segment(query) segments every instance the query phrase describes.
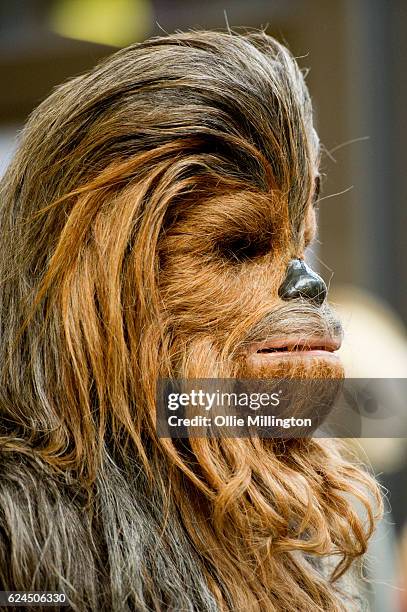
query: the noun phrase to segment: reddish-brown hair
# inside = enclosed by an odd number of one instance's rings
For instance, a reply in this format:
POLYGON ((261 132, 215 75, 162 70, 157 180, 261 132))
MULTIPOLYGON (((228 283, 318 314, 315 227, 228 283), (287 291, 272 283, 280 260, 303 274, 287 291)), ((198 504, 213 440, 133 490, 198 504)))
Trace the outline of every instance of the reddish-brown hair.
POLYGON ((159 376, 209 377, 238 375, 241 364, 240 351, 254 326, 264 319, 270 328, 314 330, 330 323, 321 310, 300 304, 283 306, 276 293, 287 258, 304 247, 304 220, 311 197, 318 154, 310 101, 301 72, 287 49, 262 32, 240 35, 211 32, 194 32, 153 39, 120 51, 88 73, 60 86, 30 117, 14 159, 2 183, 0 229, 1 390, 0 583, 4 589, 58 589, 66 592, 75 610, 333 611, 351 609, 354 594, 337 579, 364 553, 374 526, 374 500, 380 504, 375 482, 331 440, 197 439, 182 443, 157 437, 155 429, 155 390, 159 376))

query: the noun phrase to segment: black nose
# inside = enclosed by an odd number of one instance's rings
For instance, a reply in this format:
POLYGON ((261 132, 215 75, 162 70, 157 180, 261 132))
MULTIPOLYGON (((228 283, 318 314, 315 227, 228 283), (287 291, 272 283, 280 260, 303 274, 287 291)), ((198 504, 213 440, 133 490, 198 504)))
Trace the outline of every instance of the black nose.
POLYGON ((327 292, 327 288, 325 283, 322 278, 311 269, 304 261, 297 259, 292 259, 288 265, 285 279, 281 285, 278 292, 279 296, 285 300, 289 300, 301 298, 308 300, 321 306, 326 298, 327 292))

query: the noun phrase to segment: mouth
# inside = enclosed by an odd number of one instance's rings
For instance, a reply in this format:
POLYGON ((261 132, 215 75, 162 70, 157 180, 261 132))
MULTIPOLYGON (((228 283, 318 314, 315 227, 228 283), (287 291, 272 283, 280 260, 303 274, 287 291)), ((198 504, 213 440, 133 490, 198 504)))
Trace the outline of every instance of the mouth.
POLYGON ((247 354, 249 359, 261 363, 265 363, 279 359, 307 359, 312 358, 333 359, 338 360, 338 356, 334 353, 340 348, 341 343, 339 339, 331 338, 309 338, 305 339, 299 338, 288 338, 284 339, 274 340, 252 343, 248 348, 247 354))

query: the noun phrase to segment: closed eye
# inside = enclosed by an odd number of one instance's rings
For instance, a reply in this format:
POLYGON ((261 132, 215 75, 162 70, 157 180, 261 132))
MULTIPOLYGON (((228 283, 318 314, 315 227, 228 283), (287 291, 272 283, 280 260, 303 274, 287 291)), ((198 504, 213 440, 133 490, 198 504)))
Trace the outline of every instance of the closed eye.
POLYGON ((247 261, 256 259, 267 254, 271 249, 271 238, 268 234, 262 237, 256 236, 241 236, 224 240, 219 246, 219 250, 223 257, 227 258, 229 260, 241 263, 247 261))

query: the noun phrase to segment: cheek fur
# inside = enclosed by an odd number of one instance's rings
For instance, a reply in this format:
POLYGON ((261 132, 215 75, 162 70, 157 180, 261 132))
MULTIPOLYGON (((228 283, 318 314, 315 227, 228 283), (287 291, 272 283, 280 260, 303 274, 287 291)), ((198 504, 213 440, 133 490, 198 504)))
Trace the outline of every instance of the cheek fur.
POLYGON ((161 287, 160 291, 165 307, 165 311, 171 320, 182 333, 216 333, 223 341, 243 321, 275 308, 279 304, 278 291, 285 268, 285 262, 271 255, 263 258, 262 262, 256 263, 250 262, 238 265, 223 262, 217 257, 198 258, 192 255, 174 255, 167 261, 167 265, 161 276, 161 287))

